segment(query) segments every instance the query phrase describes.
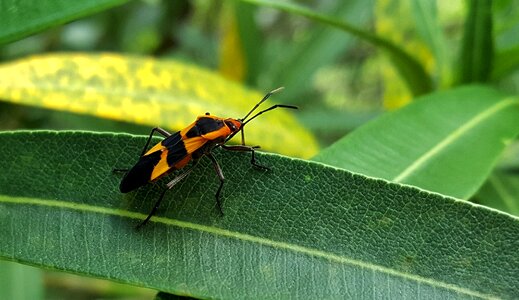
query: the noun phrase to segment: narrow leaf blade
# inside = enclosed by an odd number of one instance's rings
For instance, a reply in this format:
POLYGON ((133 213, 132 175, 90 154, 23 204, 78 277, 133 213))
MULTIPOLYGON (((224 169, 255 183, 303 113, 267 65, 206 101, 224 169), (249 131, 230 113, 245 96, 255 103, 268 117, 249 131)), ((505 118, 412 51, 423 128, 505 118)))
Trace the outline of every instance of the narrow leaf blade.
POLYGON ((459 60, 459 83, 486 82, 489 78, 492 70, 493 58, 492 13, 492 0, 482 0, 480 1, 469 1, 469 10, 465 26, 462 47, 459 60))
POLYGON ((34 1, 2 0, 0 3, 0 28, 3 28, 0 32, 0 44, 2 44, 20 39, 34 33, 38 32, 56 25, 62 24, 76 19, 80 17, 89 15, 127 2, 127 0, 96 0, 78 1, 54 0, 34 1))

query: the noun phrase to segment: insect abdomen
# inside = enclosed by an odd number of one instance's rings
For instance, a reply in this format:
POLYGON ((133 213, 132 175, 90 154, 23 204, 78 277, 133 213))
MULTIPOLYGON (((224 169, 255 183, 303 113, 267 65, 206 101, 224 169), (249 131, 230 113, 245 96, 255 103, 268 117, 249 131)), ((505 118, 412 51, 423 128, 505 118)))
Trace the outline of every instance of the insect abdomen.
POLYGON ((148 155, 141 157, 134 167, 127 172, 121 182, 119 188, 122 193, 126 193, 134 190, 146 184, 150 181, 153 170, 155 166, 160 161, 161 157, 161 151, 157 151, 148 155))

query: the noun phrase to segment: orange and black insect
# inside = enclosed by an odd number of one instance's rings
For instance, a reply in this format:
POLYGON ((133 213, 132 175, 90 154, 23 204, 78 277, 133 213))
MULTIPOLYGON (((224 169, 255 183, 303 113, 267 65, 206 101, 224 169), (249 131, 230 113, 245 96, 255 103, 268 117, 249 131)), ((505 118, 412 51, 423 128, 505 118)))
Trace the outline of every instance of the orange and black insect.
POLYGON ((191 124, 185 128, 172 134, 159 127, 153 128, 139 158, 138 162, 130 169, 116 169, 114 171, 126 172, 120 184, 120 192, 126 193, 134 190, 148 183, 153 182, 175 170, 183 169, 189 162, 193 161, 191 167, 171 180, 167 185, 147 217, 138 227, 144 226, 156 212, 166 192, 191 173, 201 157, 207 156, 212 161, 215 171, 219 178, 220 184, 215 196, 218 209, 223 214, 220 196, 225 179, 221 168, 211 151, 219 147, 226 150, 251 152, 251 165, 257 168, 267 170, 268 168, 257 163, 255 159, 255 150, 260 146, 245 146, 243 128, 250 121, 264 113, 279 107, 284 108, 297 109, 297 106, 278 104, 267 108, 249 117, 258 107, 274 93, 283 88, 279 88, 268 93, 241 119, 223 118, 213 116, 208 113, 199 117, 191 124), (242 145, 227 145, 225 144, 241 130, 242 145), (147 150, 153 136, 156 132, 164 136, 164 140, 147 150))

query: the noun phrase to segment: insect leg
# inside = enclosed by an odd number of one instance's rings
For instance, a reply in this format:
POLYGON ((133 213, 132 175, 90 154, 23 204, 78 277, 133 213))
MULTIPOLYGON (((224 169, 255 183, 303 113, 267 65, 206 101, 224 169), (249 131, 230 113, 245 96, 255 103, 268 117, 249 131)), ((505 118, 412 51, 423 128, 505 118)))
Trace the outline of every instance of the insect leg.
POLYGON ((165 130, 159 127, 156 127, 152 129, 152 130, 144 147, 140 156, 142 156, 145 154, 150 142, 152 138, 154 133, 157 132, 167 138, 167 137, 171 136, 171 134, 165 130))
POLYGON ((216 200, 217 206, 222 216, 224 215, 222 207, 221 199, 220 198, 220 194, 224 184, 225 178, 223 174, 222 170, 217 161, 215 157, 210 153, 211 152, 205 154, 209 157, 213 164, 215 171, 216 172, 218 176, 220 181, 220 185, 215 196, 216 200))
POLYGON ((254 146, 236 145, 230 146, 223 144, 221 146, 224 150, 232 151, 251 152, 251 164, 255 167, 259 169, 266 170, 270 170, 270 168, 261 165, 256 162, 255 157, 255 149, 257 149, 261 147, 259 146, 254 146))
POLYGON ((145 225, 157 211, 160 205, 160 204, 164 197, 166 192, 172 188, 179 182, 190 174, 196 165, 198 161, 194 161, 193 165, 186 171, 182 173, 177 176, 172 180, 166 184, 166 187, 161 194, 159 198, 156 202, 153 208, 144 221, 143 221, 135 228, 138 229, 145 225))
MULTIPOLYGON (((152 130, 144 147, 140 156, 142 157, 145 154, 150 142, 152 138, 154 133, 157 132, 164 136, 165 137, 169 137, 171 134, 165 130, 159 127, 156 127, 152 129, 152 130)), ((114 173, 126 173, 130 170, 129 169, 115 168, 111 170, 114 173)))

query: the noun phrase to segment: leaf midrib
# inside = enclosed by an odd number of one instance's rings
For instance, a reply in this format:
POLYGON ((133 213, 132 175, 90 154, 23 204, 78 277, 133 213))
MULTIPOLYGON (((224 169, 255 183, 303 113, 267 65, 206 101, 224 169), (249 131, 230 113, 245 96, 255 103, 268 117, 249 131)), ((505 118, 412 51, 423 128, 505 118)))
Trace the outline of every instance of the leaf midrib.
POLYGON ((514 104, 519 105, 519 100, 512 97, 506 98, 482 111, 470 119, 468 121, 448 135, 428 151, 424 152, 420 157, 412 162, 408 167, 394 177, 391 181, 399 183, 403 182, 422 166, 443 150, 457 141, 467 132, 481 123, 488 118, 509 106, 514 104))
MULTIPOLYGON (((451 284, 397 271, 389 268, 349 258, 320 250, 268 239, 228 230, 164 217, 153 216, 149 221, 166 225, 203 232, 215 235, 258 244, 264 246, 287 250, 306 255, 326 259, 341 264, 359 267, 370 270, 374 272, 379 272, 436 287, 454 291, 458 293, 481 298, 491 298, 492 296, 451 284)), ((0 197, 0 203, 10 203, 14 204, 53 207, 64 209, 130 218, 132 219, 143 220, 147 215, 141 213, 124 210, 64 201, 39 199, 22 197, 13 197, 4 195, 0 197)))

